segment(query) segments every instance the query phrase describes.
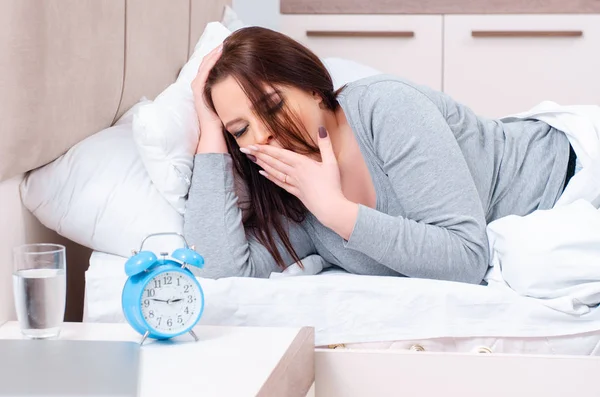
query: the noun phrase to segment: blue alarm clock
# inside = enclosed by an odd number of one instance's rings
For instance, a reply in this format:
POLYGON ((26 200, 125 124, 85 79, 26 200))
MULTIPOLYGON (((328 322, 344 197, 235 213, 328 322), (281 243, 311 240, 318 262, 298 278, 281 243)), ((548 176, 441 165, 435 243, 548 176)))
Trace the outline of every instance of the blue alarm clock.
POLYGON ((203 291, 198 281, 188 266, 203 267, 205 261, 193 248, 189 248, 184 237, 178 233, 156 233, 148 236, 142 241, 139 251, 133 251, 134 255, 128 259, 125 265, 125 272, 128 277, 122 291, 122 309, 127 322, 139 333, 143 336, 141 344, 149 337, 155 339, 168 339, 189 332, 197 342, 198 338, 191 329, 197 324, 201 317, 204 309, 204 296, 203 291), (167 259, 168 253, 160 253, 160 258, 154 253, 150 251, 142 251, 145 241, 149 238, 161 235, 177 235, 184 241, 184 247, 176 249, 167 259))

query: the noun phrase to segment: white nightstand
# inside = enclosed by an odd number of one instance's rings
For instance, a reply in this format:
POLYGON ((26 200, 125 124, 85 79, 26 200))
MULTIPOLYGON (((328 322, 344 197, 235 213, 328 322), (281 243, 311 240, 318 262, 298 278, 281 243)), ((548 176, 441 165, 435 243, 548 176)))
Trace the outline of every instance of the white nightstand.
MULTIPOLYGON (((193 330, 200 339, 197 343, 187 334, 168 342, 146 341, 141 350, 141 396, 195 395, 214 396, 306 396, 314 380, 314 331, 311 327, 295 328, 272 328, 198 326, 193 330), (173 384, 164 380, 173 379, 173 384)), ((74 323, 64 323, 59 339, 140 341, 141 337, 128 324, 74 323)), ((18 339, 23 338, 17 322, 12 321, 0 326, 0 339, 18 339)))

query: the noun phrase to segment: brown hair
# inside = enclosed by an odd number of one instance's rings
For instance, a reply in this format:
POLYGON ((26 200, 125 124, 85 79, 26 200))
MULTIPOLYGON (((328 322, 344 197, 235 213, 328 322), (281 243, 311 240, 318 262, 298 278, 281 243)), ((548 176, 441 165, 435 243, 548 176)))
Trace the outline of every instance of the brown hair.
MULTIPOLYGON (((283 34, 262 27, 247 27, 232 33, 224 42, 221 56, 209 74, 205 87, 204 96, 210 107, 215 109, 211 94, 212 86, 231 75, 238 82, 253 105, 253 111, 273 136, 285 148, 304 155, 319 153, 318 145, 314 142, 307 142, 307 132, 297 115, 284 105, 277 113, 273 113, 272 104, 264 103, 265 86, 285 86, 294 87, 321 96, 326 109, 333 111, 339 106, 331 77, 324 65, 317 56, 304 46, 283 34)), ((305 218, 307 210, 300 200, 259 174, 259 167, 240 152, 238 144, 233 136, 223 129, 229 152, 232 158, 235 171, 246 183, 249 195, 244 225, 268 250, 280 267, 285 268, 288 264, 284 263, 274 238, 273 231, 277 233, 285 248, 297 263, 300 259, 292 246, 283 222, 301 223, 305 218)))

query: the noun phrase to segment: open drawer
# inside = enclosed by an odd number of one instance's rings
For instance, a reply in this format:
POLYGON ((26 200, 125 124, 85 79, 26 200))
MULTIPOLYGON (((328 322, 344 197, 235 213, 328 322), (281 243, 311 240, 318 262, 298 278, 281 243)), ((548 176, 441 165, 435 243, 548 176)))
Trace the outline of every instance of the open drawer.
POLYGON ((544 355, 528 355, 447 353, 336 349, 315 349, 315 396, 339 397, 388 396, 418 396, 503 397, 510 396, 515 397, 528 396, 563 397, 567 396, 588 397, 600 395, 600 382, 597 377, 600 370, 600 357, 544 355))

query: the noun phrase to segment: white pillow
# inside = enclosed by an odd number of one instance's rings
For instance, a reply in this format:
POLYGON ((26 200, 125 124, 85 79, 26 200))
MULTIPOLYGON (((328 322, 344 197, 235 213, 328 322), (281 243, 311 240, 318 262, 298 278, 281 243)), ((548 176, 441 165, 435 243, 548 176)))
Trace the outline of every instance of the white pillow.
POLYGON ((334 57, 330 57, 322 60, 322 61, 332 77, 334 88, 336 90, 345 84, 382 73, 380 71, 371 67, 352 60, 334 57))
MULTIPOLYGON (((124 115, 115 125, 91 136, 72 147, 68 152, 54 161, 29 173, 20 185, 22 202, 46 227, 73 241, 96 250, 128 257, 133 249, 138 249, 143 238, 150 233, 165 232, 182 232, 183 218, 166 201, 153 185, 139 156, 132 137, 132 113, 147 102, 141 102, 124 115)), ((169 251, 181 245, 181 240, 174 238, 163 239, 152 238, 144 248, 169 251)))
MULTIPOLYGON (((190 60, 183 68, 176 82, 171 85, 153 101, 141 107, 135 114, 133 124, 134 138, 143 161, 154 184, 164 197, 179 213, 183 214, 191 181, 193 166, 193 160, 198 140, 198 122, 195 110, 191 85, 203 57, 222 42, 231 32, 220 23, 214 22, 208 24, 196 47, 190 60)), ((323 61, 331 75, 336 89, 349 82, 380 73, 379 71, 354 61, 338 58, 328 58, 323 61)))
POLYGON ((210 22, 206 27, 189 60, 183 67, 176 81, 168 87, 152 101, 141 106, 134 115, 133 124, 133 136, 142 160, 152 181, 158 190, 179 213, 184 214, 185 202, 190 184, 193 165, 193 158, 198 141, 199 131, 197 116, 195 110, 191 84, 196 75, 203 57, 222 42, 231 32, 218 22, 210 22))
POLYGON ((221 24, 225 26, 229 31, 233 32, 239 29, 247 26, 239 17, 237 14, 230 6, 226 5, 224 11, 222 19, 221 24))

